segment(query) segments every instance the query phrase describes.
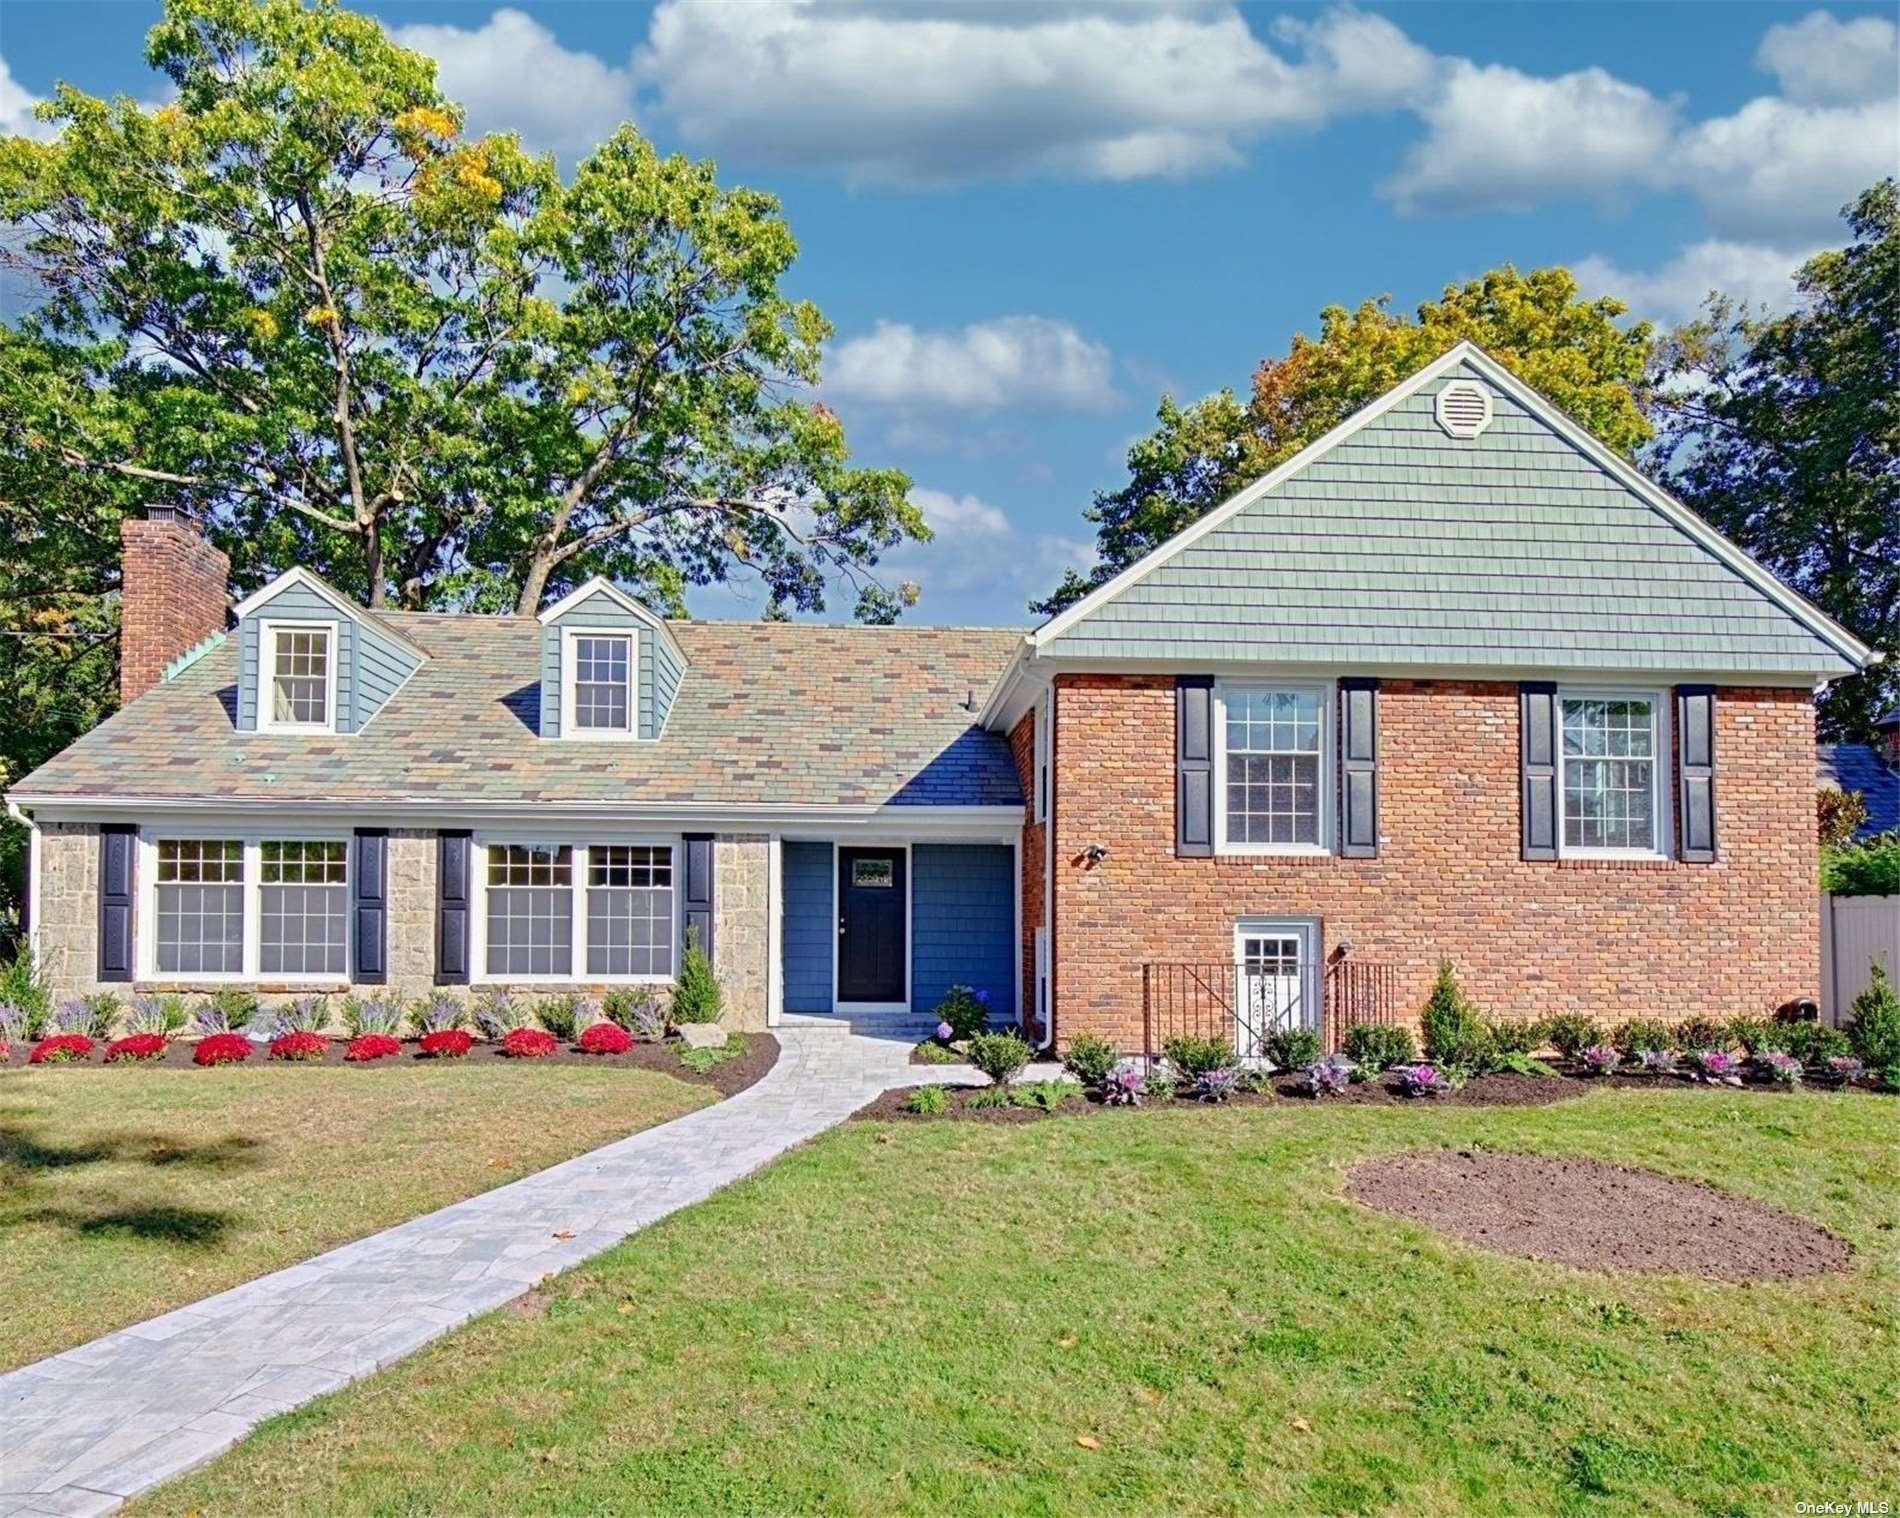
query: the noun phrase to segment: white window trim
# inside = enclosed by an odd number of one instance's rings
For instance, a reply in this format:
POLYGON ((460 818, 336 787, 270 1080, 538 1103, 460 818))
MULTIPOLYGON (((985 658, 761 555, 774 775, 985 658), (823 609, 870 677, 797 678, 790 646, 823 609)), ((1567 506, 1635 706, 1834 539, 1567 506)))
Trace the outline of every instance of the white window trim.
POLYGON ((677 836, 589 831, 583 837, 565 833, 556 836, 501 833, 475 836, 471 841, 471 877, 476 897, 471 925, 470 984, 502 986, 673 985, 679 968, 683 893, 681 838, 677 836), (670 850, 673 900, 672 945, 673 972, 662 975, 591 975, 586 969, 586 898, 590 851, 595 847, 626 846, 664 848, 670 850), (565 845, 572 851, 572 972, 562 975, 492 974, 486 968, 488 940, 488 851, 493 846, 558 847, 565 845))
POLYGON ((261 846, 263 842, 341 842, 344 846, 346 901, 351 895, 354 865, 351 833, 278 826, 264 830, 173 825, 160 829, 141 827, 137 834, 136 980, 167 985, 266 983, 270 985, 328 987, 354 983, 354 931, 346 932, 345 970, 341 973, 261 972, 261 846), (239 971, 162 971, 158 969, 157 859, 159 842, 170 840, 238 841, 242 846, 243 966, 239 971))
POLYGON ((1559 858, 1654 861, 1670 858, 1672 849, 1674 751, 1669 700, 1664 689, 1560 685, 1557 692, 1556 775, 1556 835, 1559 858), (1566 785, 1566 757, 1563 752, 1563 703, 1574 700, 1647 700, 1653 712, 1652 815, 1654 822, 1654 847, 1646 849, 1586 847, 1567 844, 1566 785))
POLYGON ((561 657, 562 737, 579 741, 623 742, 638 739, 639 719, 639 637, 637 629, 622 627, 564 626, 562 630, 561 657), (580 729, 575 722, 575 703, 577 680, 575 639, 621 638, 628 642, 628 724, 622 729, 596 728, 580 729))
POLYGON ((261 732, 314 733, 335 733, 337 729, 337 699, 340 640, 338 624, 333 621, 294 619, 259 619, 257 730, 261 732), (326 721, 320 724, 278 720, 274 716, 274 688, 276 657, 276 635, 279 631, 296 632, 322 632, 326 639, 326 721))
POLYGON ((1046 691, 1033 706, 1033 751, 1032 755, 1033 823, 1045 823, 1048 817, 1049 803, 1051 743, 1050 721, 1051 697, 1046 691))
POLYGON ((1216 761, 1214 768, 1214 831, 1216 855, 1250 857, 1273 856, 1324 856, 1334 852, 1333 832, 1337 782, 1335 746, 1336 740, 1335 682, 1265 677, 1216 680, 1212 714, 1216 761), (1226 806, 1228 758, 1226 735, 1227 692, 1260 690, 1315 695, 1319 698, 1318 840, 1315 844, 1233 842, 1229 838, 1226 806))

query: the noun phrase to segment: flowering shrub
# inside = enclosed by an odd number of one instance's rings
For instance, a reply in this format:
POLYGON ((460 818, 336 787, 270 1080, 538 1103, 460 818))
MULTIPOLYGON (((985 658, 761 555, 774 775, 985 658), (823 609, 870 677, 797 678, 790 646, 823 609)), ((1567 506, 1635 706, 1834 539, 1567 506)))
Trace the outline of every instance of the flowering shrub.
POLYGON ((419 1001, 413 1010, 418 1029, 425 1037, 439 1032, 459 1030, 466 1019, 466 1010, 459 998, 448 992, 438 992, 430 997, 419 1001))
POLYGON ((195 1065, 210 1067, 239 1062, 249 1058, 252 1051, 252 1045, 249 1039, 239 1033, 225 1032, 204 1037, 196 1046, 193 1057, 195 1065))
POLYGON ((269 1054, 272 1059, 291 1061, 305 1061, 322 1060, 327 1049, 327 1040, 317 1033, 305 1030, 296 1030, 279 1035, 269 1044, 269 1054))
POLYGON ((1859 1080, 1866 1074, 1866 1068, 1863 1060, 1850 1056, 1835 1056, 1827 1061, 1828 1072, 1832 1078, 1844 1084, 1849 1084, 1859 1080))
POLYGON ((473 1019, 484 1037, 492 1041, 500 1041, 527 1021, 527 1014, 507 992, 498 990, 484 992, 476 998, 473 1010, 473 1019))
POLYGON ((1591 1045, 1582 1050, 1580 1057, 1588 1073, 1597 1076, 1612 1074, 1621 1062, 1621 1057, 1615 1047, 1599 1043, 1591 1045))
POLYGON ((630 1032, 611 1021, 601 1021, 588 1026, 581 1034, 578 1040, 578 1047, 583 1053, 603 1055, 625 1054, 631 1048, 633 1040, 630 1032))
POLYGON ((1734 1056, 1722 1049, 1704 1048, 1694 1051, 1689 1057, 1690 1063, 1703 1080, 1713 1083, 1731 1082, 1737 1079, 1738 1063, 1734 1056))
POLYGON ((354 1039, 363 1035, 399 1036, 404 1019, 404 1010, 400 998, 386 993, 365 998, 350 997, 345 1000, 342 1010, 344 1026, 354 1039))
POLYGON ((1778 1084, 1792 1085, 1799 1080, 1803 1072, 1802 1063, 1792 1055, 1778 1051, 1770 1051, 1756 1058, 1755 1064, 1765 1077, 1778 1084))
POLYGON ((665 1037, 666 1015, 650 986, 620 987, 608 992, 602 1003, 602 1013, 610 1021, 642 1042, 659 1042, 665 1037))
POLYGON ((126 1036, 108 1044, 104 1056, 107 1063, 115 1063, 124 1061, 139 1062, 162 1058, 166 1048, 167 1042, 163 1035, 155 1033, 141 1033, 126 1036))
POLYGON ((47 1037, 39 1042, 28 1056, 31 1064, 59 1063, 85 1060, 93 1050, 93 1041, 83 1033, 63 1033, 47 1037))
POLYGON ((1335 1055, 1317 1061, 1308 1066, 1305 1076, 1308 1089, 1315 1097, 1336 1096, 1343 1094, 1351 1084, 1354 1068, 1353 1062, 1342 1055, 1335 1055))
POLYGON ((401 1051, 400 1041, 389 1033, 367 1032, 355 1036, 347 1046, 344 1057, 347 1062, 367 1062, 381 1058, 399 1055, 401 1051))
POLYGON ((983 1032, 987 1023, 989 995, 987 991, 975 990, 965 985, 952 985, 935 1009, 940 1025, 948 1025, 951 1030, 950 1040, 963 1041, 983 1032))
POLYGON ((954 1036, 954 1031, 949 1022, 939 1020, 934 1030, 934 1036, 939 1043, 948 1043, 952 1041, 954 1036))
POLYGON ((1240 1072, 1232 1066, 1221 1066, 1205 1071, 1196 1082, 1195 1093, 1200 1101, 1212 1103, 1222 1103, 1229 1099, 1239 1088, 1241 1079, 1240 1072))
POLYGON ((1644 1072, 1655 1074, 1668 1074, 1674 1072, 1677 1066, 1677 1059, 1674 1051, 1668 1048, 1640 1050, 1639 1063, 1644 1072))
POLYGON ((427 1057, 438 1058, 458 1058, 468 1055, 473 1043, 472 1036, 460 1028, 446 1028, 426 1034, 420 1041, 420 1052, 427 1057))
POLYGON ((1401 1093, 1409 1097, 1424 1097, 1437 1096, 1450 1089, 1450 1083, 1437 1067, 1429 1063, 1419 1063, 1395 1068, 1395 1072, 1401 1093))
POLYGON ((1140 1106, 1147 1078, 1138 1060, 1126 1060, 1118 1063, 1099 1082, 1098 1088, 1103 1105, 1124 1106, 1140 1106))
POLYGON ((510 1057, 527 1058, 552 1056, 558 1052, 559 1043, 552 1033, 539 1029, 522 1027, 514 1029, 502 1041, 502 1053, 510 1057))

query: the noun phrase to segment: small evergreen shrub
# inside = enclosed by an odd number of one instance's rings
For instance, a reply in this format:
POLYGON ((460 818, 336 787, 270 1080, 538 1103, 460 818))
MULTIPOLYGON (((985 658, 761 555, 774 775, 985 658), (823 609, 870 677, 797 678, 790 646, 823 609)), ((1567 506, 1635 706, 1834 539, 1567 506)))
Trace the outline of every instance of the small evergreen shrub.
POLYGON ((1211 1070, 1231 1065, 1234 1055, 1232 1047, 1226 1037, 1179 1034, 1165 1039, 1163 1047, 1165 1057, 1181 1076, 1192 1082, 1211 1070))
POLYGON ((1818 1022, 1802 1022, 1791 1024, 1789 1037, 1784 1049, 1770 1052, 1785 1052, 1810 1070, 1825 1065, 1829 1059, 1850 1054, 1852 1050, 1848 1036, 1840 1029, 1818 1022))
POLYGON ((1439 964, 1436 979, 1421 1016, 1424 1051, 1428 1060, 1438 1065, 1456 1065, 1469 1068, 1481 1068, 1487 1060, 1489 1049, 1484 1026, 1475 1008, 1468 1000, 1457 983, 1450 959, 1442 959, 1439 964))
POLYGON ((568 993, 543 998, 534 1005, 534 1015, 544 1029, 557 1040, 570 1043, 576 1036, 579 1027, 593 1018, 593 1005, 575 994, 568 993))
POLYGON ((1319 1059, 1322 1049, 1320 1037, 1314 1030, 1303 1028, 1276 1029, 1265 1041, 1265 1051, 1268 1059, 1276 1068, 1288 1070, 1303 1069, 1319 1059))
POLYGON ((987 991, 974 990, 966 985, 952 985, 933 1011, 940 1024, 947 1025, 950 1031, 944 1042, 959 1042, 967 1040, 983 1032, 987 1026, 989 997, 987 991))
POLYGON ((1094 1034, 1083 1033, 1072 1039, 1063 1058, 1063 1067, 1086 1087, 1099 1087, 1117 1067, 1119 1059, 1116 1049, 1108 1041, 1094 1034))
POLYGON ((1500 1021, 1485 1021, 1483 1025, 1487 1045, 1494 1055, 1501 1057, 1530 1055, 1540 1043, 1540 1025, 1534 1022, 1504 1020, 1500 1021))
POLYGON ((260 1001, 254 992, 234 987, 222 987, 200 999, 197 1010, 213 1009, 223 1016, 222 1028, 231 1031, 241 1031, 257 1016, 260 1001))
POLYGON ((912 1089, 905 1103, 907 1110, 917 1115, 935 1115, 943 1113, 948 1107, 947 1095, 941 1086, 926 1085, 912 1089))
POLYGON ((1542 1042, 1550 1044, 1563 1058, 1575 1060, 1585 1047, 1603 1042, 1603 1032, 1595 1020, 1583 1014, 1567 1013, 1554 1015, 1545 1019, 1538 1029, 1542 1042))
POLYGON ((1698 1016, 1684 1021, 1676 1027, 1674 1047, 1691 1051, 1709 1049, 1729 1050, 1730 1045, 1726 1024, 1698 1016))
POLYGON ((607 993, 602 1004, 603 1015, 611 1022, 642 1042, 658 1042, 664 1038, 666 1029, 666 1012, 650 987, 617 987, 607 993))
POLYGON ((20 1010, 24 1019, 24 1038, 32 1041, 42 1037, 50 1022, 52 999, 50 986, 39 970, 30 948, 23 946, 12 959, 0 965, 0 1004, 12 1005, 20 1010))
POLYGON ((1413 1062, 1417 1059, 1416 1043, 1410 1030, 1404 1027, 1370 1023, 1354 1023, 1345 1030, 1342 1053, 1367 1075, 1375 1075, 1395 1065, 1413 1062))
POLYGON ((1745 1017, 1730 1019, 1724 1029, 1730 1045, 1741 1049, 1750 1057, 1774 1050, 1786 1051, 1793 1025, 1779 1020, 1745 1017))
POLYGON ((669 1014, 672 1024, 680 1024, 717 1022, 722 1008, 722 991, 709 959, 699 942, 697 926, 688 927, 686 945, 671 999, 669 1014))
POLYGON ((1876 963, 1872 968, 1869 984, 1850 1004, 1846 1035, 1853 1052, 1871 1068, 1882 1069, 1900 1065, 1900 998, 1884 966, 1876 963))
POLYGON ((1013 1029, 996 1033, 981 1033, 970 1039, 969 1058, 971 1064, 989 1078, 995 1087, 1006 1088, 1031 1060, 1032 1052, 1028 1044, 1013 1029))
POLYGON ((1674 1030, 1657 1019, 1632 1018, 1620 1023, 1611 1033, 1607 1041, 1625 1061, 1634 1061, 1646 1050, 1666 1050, 1674 1047, 1674 1030))

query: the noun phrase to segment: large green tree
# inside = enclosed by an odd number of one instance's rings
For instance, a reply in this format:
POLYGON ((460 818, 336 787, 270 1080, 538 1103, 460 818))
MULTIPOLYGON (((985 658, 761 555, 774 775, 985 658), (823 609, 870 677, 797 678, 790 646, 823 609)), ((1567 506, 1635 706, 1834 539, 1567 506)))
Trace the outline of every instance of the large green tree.
POLYGON ((320 0, 167 0, 147 57, 175 86, 175 102, 152 112, 62 87, 44 114, 60 130, 52 142, 0 139, 0 224, 9 228, 3 261, 44 293, 23 328, 38 342, 89 351, 119 345, 100 380, 157 422, 105 449, 67 417, 43 417, 26 442, 74 475, 114 475, 197 507, 233 551, 241 584, 295 562, 313 565, 374 604, 535 608, 547 593, 602 570, 675 605, 685 585, 756 573, 774 604, 816 610, 839 578, 856 588, 860 615, 888 619, 900 597, 874 578, 880 552, 926 530, 900 472, 854 467, 838 420, 807 397, 829 329, 817 309, 780 291, 797 248, 772 196, 718 184, 712 165, 661 156, 627 125, 578 165, 569 183, 507 133, 468 141, 427 57, 396 47, 374 21, 320 0))
POLYGON ((1632 456, 1652 435, 1639 403, 1653 335, 1647 323, 1618 324, 1627 308, 1612 299, 1582 300, 1573 277, 1561 267, 1521 273, 1508 265, 1420 305, 1414 318, 1389 311, 1386 297, 1322 311, 1318 338, 1296 335, 1286 356, 1262 361, 1245 402, 1226 389, 1184 408, 1164 395, 1154 430, 1128 449, 1128 482, 1117 490, 1098 492, 1083 517, 1096 524, 1098 561, 1088 574, 1070 570, 1052 594, 1030 610, 1049 616, 1069 606, 1463 339, 1474 341, 1621 453, 1632 456))
POLYGON ((1866 191, 1844 214, 1852 237, 1847 247, 1818 254, 1798 272, 1796 308, 1777 318, 1749 312, 1724 296, 1712 297, 1702 318, 1676 331, 1658 348, 1653 403, 1661 433, 1648 464, 1663 484, 1887 659, 1869 672, 1831 685, 1820 706, 1824 736, 1872 741, 1874 718, 1900 700, 1900 410, 1900 237, 1895 180, 1888 179, 1866 191))

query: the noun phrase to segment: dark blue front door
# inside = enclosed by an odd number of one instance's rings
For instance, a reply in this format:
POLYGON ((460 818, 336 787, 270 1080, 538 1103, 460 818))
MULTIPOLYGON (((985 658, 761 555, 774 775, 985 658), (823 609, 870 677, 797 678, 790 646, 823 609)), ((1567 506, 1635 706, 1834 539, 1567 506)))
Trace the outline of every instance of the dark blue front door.
POLYGON ((907 910, 906 852, 902 849, 840 848, 838 852, 838 1000, 849 1003, 903 1003, 906 994, 907 910))

